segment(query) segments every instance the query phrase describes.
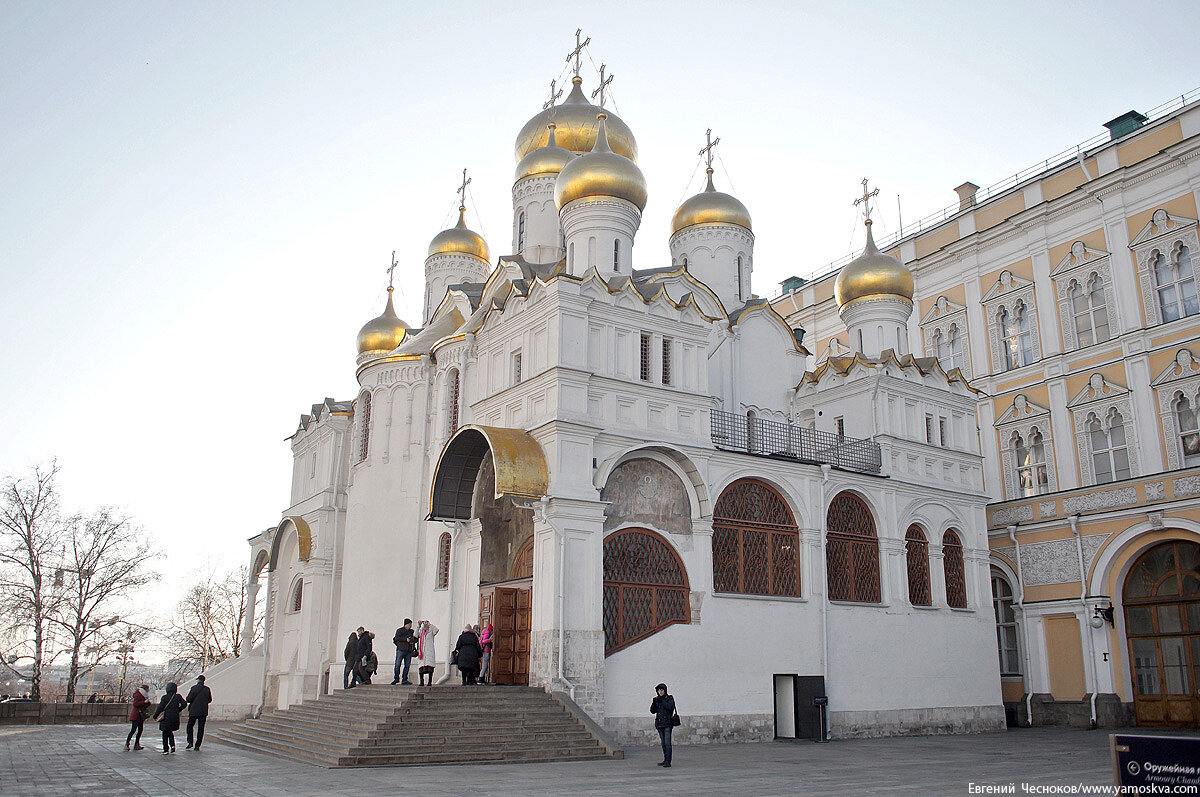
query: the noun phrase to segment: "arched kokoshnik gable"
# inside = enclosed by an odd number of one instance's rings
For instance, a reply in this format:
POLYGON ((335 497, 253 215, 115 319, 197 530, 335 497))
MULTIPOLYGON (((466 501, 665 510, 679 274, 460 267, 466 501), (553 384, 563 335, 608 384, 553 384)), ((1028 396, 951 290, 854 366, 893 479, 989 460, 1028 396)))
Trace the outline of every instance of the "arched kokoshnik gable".
POLYGON ((495 475, 495 498, 541 499, 548 491, 548 471, 543 451, 537 440, 524 430, 507 428, 470 425, 461 428, 447 443, 436 466, 432 487, 429 520, 469 520, 472 516, 472 501, 479 472, 485 457, 491 457, 495 475))
POLYGON ((310 558, 312 542, 312 535, 310 527, 303 518, 294 516, 285 517, 276 530, 271 546, 269 570, 273 571, 277 568, 281 543, 287 531, 289 524, 295 527, 298 537, 298 558, 302 561, 306 561, 310 558))

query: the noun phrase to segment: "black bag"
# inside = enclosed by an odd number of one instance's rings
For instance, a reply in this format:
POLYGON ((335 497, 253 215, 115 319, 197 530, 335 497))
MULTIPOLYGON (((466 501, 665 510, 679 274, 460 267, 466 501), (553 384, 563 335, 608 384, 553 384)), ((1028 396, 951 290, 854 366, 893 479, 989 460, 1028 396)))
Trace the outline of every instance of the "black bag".
POLYGON ((453 650, 450 655, 450 664, 456 666, 458 665, 459 655, 459 650, 453 650))
POLYGON ((671 727, 677 727, 681 725, 681 720, 677 712, 674 712, 671 719, 671 727))

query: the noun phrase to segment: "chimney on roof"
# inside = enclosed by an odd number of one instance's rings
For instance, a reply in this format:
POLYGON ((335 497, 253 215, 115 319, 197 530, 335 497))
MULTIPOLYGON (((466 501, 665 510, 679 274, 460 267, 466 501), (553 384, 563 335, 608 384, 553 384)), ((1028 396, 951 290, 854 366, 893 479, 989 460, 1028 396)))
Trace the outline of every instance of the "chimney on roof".
POLYGON ((1132 110, 1115 118, 1104 124, 1104 127, 1108 128, 1110 132, 1110 140, 1116 140, 1140 128, 1149 118, 1135 110, 1132 110))
POLYGON ((976 194, 980 187, 973 183, 968 181, 954 189, 959 198, 959 210, 961 211, 976 205, 976 194))
POLYGON ((792 276, 787 278, 780 283, 784 293, 789 293, 802 287, 807 281, 806 279, 796 276, 792 276))

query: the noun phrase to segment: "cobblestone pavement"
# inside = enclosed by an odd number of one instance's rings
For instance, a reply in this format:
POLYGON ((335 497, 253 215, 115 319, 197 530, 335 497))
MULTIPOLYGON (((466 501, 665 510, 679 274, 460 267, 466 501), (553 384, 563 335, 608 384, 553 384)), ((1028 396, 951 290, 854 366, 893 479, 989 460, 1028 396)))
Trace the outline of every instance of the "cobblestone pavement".
POLYGON ((625 759, 573 763, 330 770, 246 752, 217 743, 222 725, 212 723, 202 753, 184 752, 164 757, 155 747, 157 734, 147 733, 145 751, 123 753, 123 726, 45 726, 0 728, 0 794, 27 796, 85 794, 94 797, 117 795, 219 795, 223 797, 291 795, 341 795, 351 792, 388 794, 409 788, 423 795, 639 794, 690 795, 722 791, 732 794, 775 795, 966 795, 970 784, 1015 785, 1019 795, 1022 782, 1039 785, 1112 784, 1107 732, 1052 729, 1027 729, 987 735, 895 738, 828 743, 772 743, 676 747, 673 769, 656 768, 657 749, 634 748, 625 759))

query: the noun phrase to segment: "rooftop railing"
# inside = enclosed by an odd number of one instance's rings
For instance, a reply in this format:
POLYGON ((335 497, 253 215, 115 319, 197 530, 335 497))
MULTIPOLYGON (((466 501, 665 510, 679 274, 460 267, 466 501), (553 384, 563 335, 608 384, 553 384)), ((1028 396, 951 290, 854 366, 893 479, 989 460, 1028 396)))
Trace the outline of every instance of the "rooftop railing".
POLYGON ((827 464, 846 470, 879 475, 882 469, 882 458, 879 444, 870 440, 858 440, 823 431, 804 428, 789 424, 714 410, 710 412, 712 442, 718 449, 813 464, 827 464))

